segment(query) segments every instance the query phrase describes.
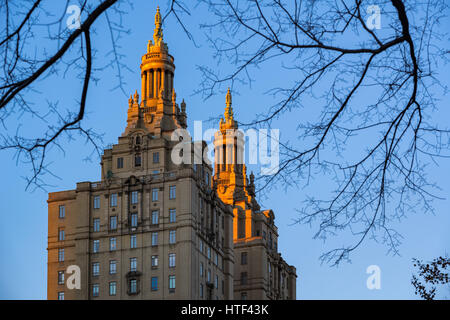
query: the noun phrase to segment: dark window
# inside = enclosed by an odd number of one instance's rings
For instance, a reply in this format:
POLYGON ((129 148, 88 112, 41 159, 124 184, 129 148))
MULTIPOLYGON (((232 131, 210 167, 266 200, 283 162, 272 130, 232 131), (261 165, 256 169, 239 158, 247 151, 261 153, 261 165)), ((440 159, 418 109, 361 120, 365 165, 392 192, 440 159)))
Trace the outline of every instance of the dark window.
POLYGON ((140 167, 141 165, 141 156, 142 155, 138 154, 136 155, 135 156, 135 167, 140 167))
POLYGON ((64 283, 64 271, 58 271, 58 284, 63 285, 64 283))
POLYGON ((123 168, 123 164, 124 162, 122 157, 118 157, 120 158, 117 158, 117 168, 119 169, 123 168))
POLYGON ((241 285, 246 285, 247 283, 247 272, 242 272, 241 275, 241 285))
POLYGON ((241 265, 246 265, 247 263, 247 252, 242 252, 241 255, 241 265))
POLYGON ((153 163, 159 163, 159 152, 155 152, 154 154, 153 152, 153 163))

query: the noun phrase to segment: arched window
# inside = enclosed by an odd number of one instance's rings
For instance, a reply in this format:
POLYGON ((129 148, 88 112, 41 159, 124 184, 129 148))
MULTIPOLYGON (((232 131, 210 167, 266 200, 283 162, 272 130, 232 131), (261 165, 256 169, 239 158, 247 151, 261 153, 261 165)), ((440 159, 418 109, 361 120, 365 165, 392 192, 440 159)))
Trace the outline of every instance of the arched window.
POLYGON ((136 145, 140 145, 141 143, 141 137, 140 136, 136 136, 136 145))

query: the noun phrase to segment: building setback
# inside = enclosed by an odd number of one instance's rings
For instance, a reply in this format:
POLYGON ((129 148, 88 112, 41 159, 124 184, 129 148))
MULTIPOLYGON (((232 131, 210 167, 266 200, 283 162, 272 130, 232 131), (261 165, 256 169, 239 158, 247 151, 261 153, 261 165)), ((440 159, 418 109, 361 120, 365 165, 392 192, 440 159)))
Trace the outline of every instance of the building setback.
MULTIPOLYGON (((254 176, 247 177, 245 164, 238 160, 242 157, 243 138, 233 117, 231 93, 227 92, 225 114, 214 140, 215 165, 214 174, 211 166, 203 160, 177 164, 172 161, 172 153, 179 152, 180 141, 172 141, 172 135, 176 129, 186 129, 186 104, 184 100, 178 105, 173 84, 175 65, 163 37, 159 8, 156 14, 153 41, 149 41, 146 54, 141 59, 141 96, 136 92, 129 100, 127 127, 114 146, 104 151, 101 163, 101 182, 79 182, 75 190, 50 193, 48 200, 48 278, 47 299, 296 299, 296 269, 285 262, 276 248, 278 235, 272 210, 261 210, 255 198, 254 176), (75 274, 80 274, 80 288, 72 288, 75 274)), ((207 143, 184 141, 194 148, 205 150, 207 143)), ((194 160, 194 151, 179 157, 194 160)))

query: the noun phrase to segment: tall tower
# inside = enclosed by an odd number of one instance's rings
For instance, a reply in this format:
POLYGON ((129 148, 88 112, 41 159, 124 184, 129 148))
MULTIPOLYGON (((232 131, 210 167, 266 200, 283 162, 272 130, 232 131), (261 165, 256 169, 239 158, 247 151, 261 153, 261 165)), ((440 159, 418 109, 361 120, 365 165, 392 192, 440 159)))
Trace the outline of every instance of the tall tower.
POLYGON ((181 104, 181 111, 176 101, 176 94, 174 88, 174 73, 175 69, 174 58, 169 53, 168 47, 163 38, 163 33, 161 15, 158 6, 155 18, 155 26, 153 40, 149 40, 147 47, 147 51, 142 57, 140 68, 141 72, 141 101, 137 92, 129 98, 128 125, 125 134, 128 134, 129 129, 144 126, 156 137, 163 136, 169 136, 176 128, 186 128, 186 105, 184 101, 181 104))
POLYGON ((220 121, 220 130, 215 133, 214 141, 215 159, 215 168, 214 183, 216 183, 218 193, 221 199, 227 204, 234 205, 238 202, 243 201, 245 197, 244 189, 247 183, 245 171, 245 164, 243 163, 244 147, 244 139, 242 131, 238 130, 238 125, 234 118, 232 106, 232 96, 229 88, 226 95, 226 106, 224 116, 220 121))

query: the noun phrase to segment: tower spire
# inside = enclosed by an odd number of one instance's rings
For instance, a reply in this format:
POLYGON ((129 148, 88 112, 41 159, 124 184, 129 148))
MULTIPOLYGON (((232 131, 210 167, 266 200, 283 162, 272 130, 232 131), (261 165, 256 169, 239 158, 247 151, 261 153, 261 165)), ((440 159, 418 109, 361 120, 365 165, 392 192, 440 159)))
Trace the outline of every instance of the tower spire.
POLYGON ((227 122, 231 120, 232 122, 233 118, 232 102, 232 98, 231 94, 230 89, 229 87, 226 96, 226 102, 225 115, 225 119, 227 122))
POLYGON ((153 37, 154 41, 154 44, 159 46, 160 44, 163 40, 163 36, 162 21, 159 6, 157 7, 157 11, 155 15, 155 28, 153 37))

